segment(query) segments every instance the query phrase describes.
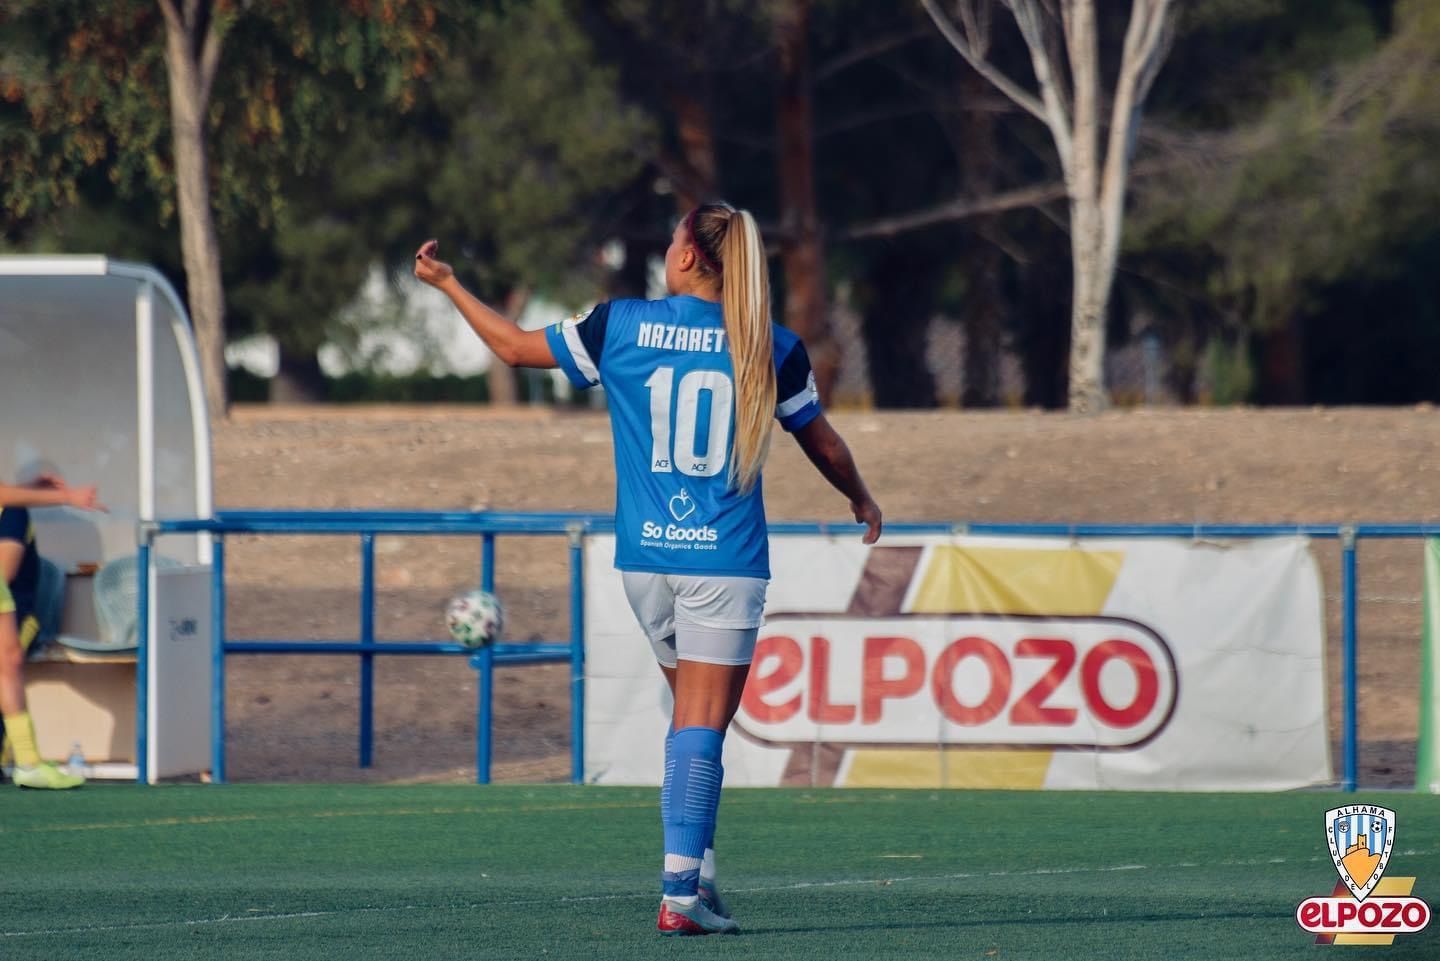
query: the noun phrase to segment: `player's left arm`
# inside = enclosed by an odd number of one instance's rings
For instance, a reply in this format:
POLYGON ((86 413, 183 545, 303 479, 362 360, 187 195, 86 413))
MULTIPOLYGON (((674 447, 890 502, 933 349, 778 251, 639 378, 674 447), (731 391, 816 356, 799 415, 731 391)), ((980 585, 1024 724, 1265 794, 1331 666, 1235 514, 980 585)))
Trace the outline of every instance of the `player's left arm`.
POLYGON ((856 521, 865 525, 867 529, 862 539, 864 544, 874 544, 878 539, 884 526, 881 509, 869 491, 846 443, 821 412, 793 432, 794 438, 812 464, 833 487, 847 498, 856 521))
POLYGON ((469 325, 499 359, 509 366, 548 369, 558 366, 543 330, 526 331, 486 305, 460 284, 450 265, 434 258, 439 242, 430 239, 417 250, 414 272, 416 278, 438 289, 447 295, 469 325))
POLYGON ((776 416, 785 430, 791 434, 813 465, 830 484, 847 498, 856 521, 867 526, 862 543, 871 544, 877 541, 883 528, 882 512, 866 486, 847 444, 823 414, 813 370, 803 343, 787 334, 778 334, 790 342, 780 345, 776 374, 777 403, 776 416))

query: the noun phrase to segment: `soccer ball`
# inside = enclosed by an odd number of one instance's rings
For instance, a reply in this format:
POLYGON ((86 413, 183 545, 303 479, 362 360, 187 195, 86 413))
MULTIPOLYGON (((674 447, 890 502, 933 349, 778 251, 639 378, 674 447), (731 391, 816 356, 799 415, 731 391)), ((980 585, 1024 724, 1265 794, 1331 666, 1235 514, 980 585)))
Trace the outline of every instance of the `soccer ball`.
POLYGON ((457 643, 470 648, 484 647, 498 640, 503 629, 504 613, 498 598, 486 591, 475 589, 456 596, 448 602, 445 618, 450 635, 457 643))

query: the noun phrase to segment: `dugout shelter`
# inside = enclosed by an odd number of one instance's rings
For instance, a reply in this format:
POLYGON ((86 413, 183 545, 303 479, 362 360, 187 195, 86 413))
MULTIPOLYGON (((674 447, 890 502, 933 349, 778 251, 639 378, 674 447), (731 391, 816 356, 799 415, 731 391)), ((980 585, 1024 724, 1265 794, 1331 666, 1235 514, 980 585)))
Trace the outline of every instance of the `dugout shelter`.
POLYGON ((0 268, 0 479, 24 482, 43 472, 58 472, 73 484, 97 484, 105 514, 57 508, 31 510, 40 553, 65 573, 58 633, 33 651, 26 667, 27 693, 44 757, 64 760, 78 744, 96 777, 157 779, 201 772, 208 766, 211 676, 209 571, 212 545, 204 534, 168 537, 156 541, 149 637, 135 637, 137 533, 157 517, 209 517, 212 506, 211 445, 198 358, 189 319, 171 284, 153 267, 95 256, 2 256, 0 268), (146 771, 137 771, 136 757, 146 757, 146 771))

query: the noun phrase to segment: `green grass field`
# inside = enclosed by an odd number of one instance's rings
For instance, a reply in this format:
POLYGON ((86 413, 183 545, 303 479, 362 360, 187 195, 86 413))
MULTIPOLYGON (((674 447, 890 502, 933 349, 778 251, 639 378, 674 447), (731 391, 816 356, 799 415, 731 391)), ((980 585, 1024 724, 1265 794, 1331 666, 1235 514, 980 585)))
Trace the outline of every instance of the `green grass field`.
POLYGON ((736 958, 1218 959, 1303 957, 1333 951, 1396 959, 1440 956, 1440 922, 1389 947, 1317 947, 1292 919, 1296 904, 1307 896, 1328 894, 1336 878, 1323 843, 1322 812, 1363 799, 1398 811, 1397 844, 1386 876, 1416 876, 1415 894, 1440 900, 1440 798, 1403 794, 1224 795, 727 790, 721 812, 720 879, 744 932, 738 937, 670 941, 655 934, 660 830, 654 789, 443 786, 100 786, 55 796, 5 787, 0 800, 0 958, 57 961, 144 959, 398 959, 727 957, 736 958))

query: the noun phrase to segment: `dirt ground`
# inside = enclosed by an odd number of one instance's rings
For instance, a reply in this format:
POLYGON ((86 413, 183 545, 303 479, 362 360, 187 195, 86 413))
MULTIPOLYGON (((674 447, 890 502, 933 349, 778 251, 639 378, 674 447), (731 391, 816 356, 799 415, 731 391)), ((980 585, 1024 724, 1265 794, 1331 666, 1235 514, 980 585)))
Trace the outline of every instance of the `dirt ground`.
MULTIPOLYGON (((1090 418, 1039 412, 836 413, 831 419, 847 438, 888 520, 1029 522, 1250 523, 1440 522, 1440 425, 1430 408, 1409 409, 1119 410, 1090 418)), ((239 408, 215 436, 216 503, 223 508, 361 508, 609 511, 614 483, 609 426, 603 413, 526 410, 498 414, 484 408, 239 408)), ((475 676, 462 657, 390 657, 376 660, 374 766, 357 768, 358 662, 354 657, 260 655, 228 658, 228 774, 232 780, 439 781, 474 779, 475 676)), ((1413 786, 1418 706, 1421 552, 1419 542, 1368 540, 1360 545, 1360 782, 1362 786, 1413 786)), ((231 638, 354 638, 358 632, 359 538, 240 536, 227 539, 231 638)), ((478 538, 392 538, 377 541, 377 636, 390 640, 441 639, 443 602, 479 577, 478 538)), ((563 781, 569 777, 568 666, 506 668, 497 673, 493 778, 498 781, 563 781)), ((567 559, 562 538, 501 538, 498 548, 498 590, 508 609, 508 640, 567 637, 567 559)), ((845 503, 825 486, 794 445, 778 434, 765 484, 771 519, 845 521, 845 503)), ((1339 549, 1333 541, 1316 541, 1314 549, 1324 571, 1335 762, 1339 770, 1339 549)))

